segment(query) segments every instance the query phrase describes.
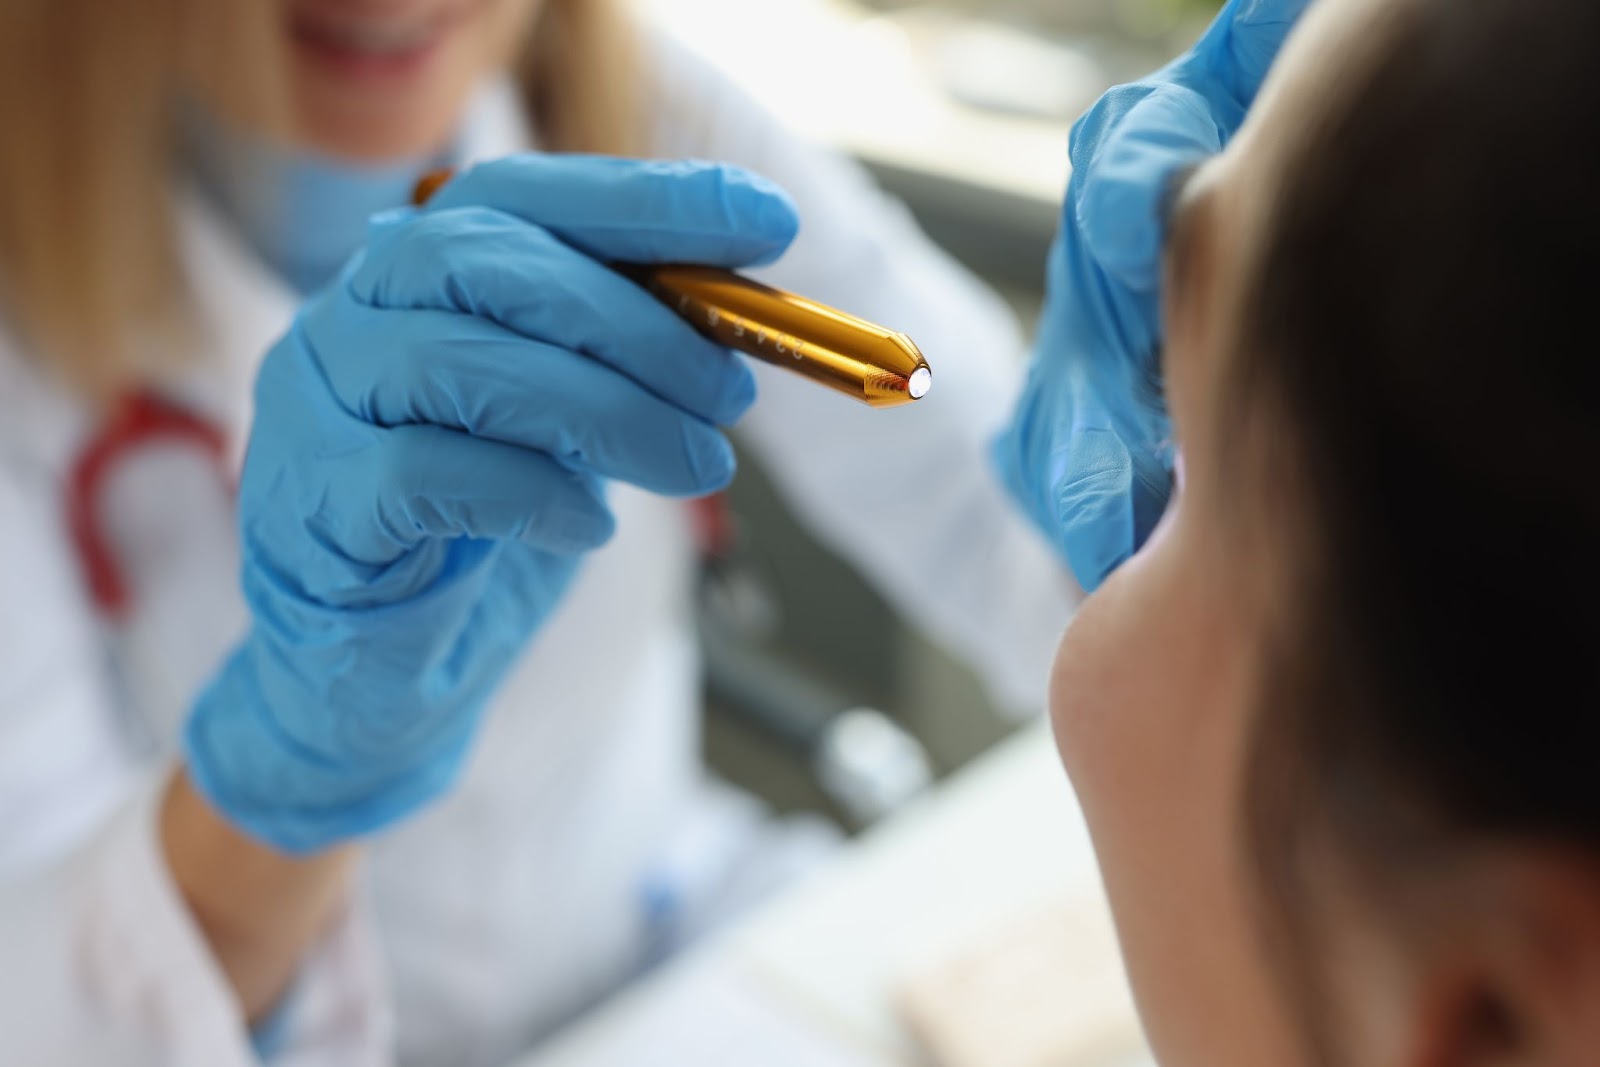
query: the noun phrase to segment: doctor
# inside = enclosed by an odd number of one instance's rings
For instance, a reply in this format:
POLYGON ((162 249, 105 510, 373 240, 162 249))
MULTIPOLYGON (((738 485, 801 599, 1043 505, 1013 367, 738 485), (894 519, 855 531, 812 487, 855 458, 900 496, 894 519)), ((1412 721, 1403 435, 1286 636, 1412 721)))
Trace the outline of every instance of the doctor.
POLYGON ((0 1063, 37 1064, 504 1064, 637 970, 646 951, 643 887, 708 794, 697 759, 698 678, 689 607, 695 560, 685 499, 719 490, 733 477, 733 424, 816 532, 855 560, 908 615, 981 666, 1007 704, 1039 707, 1050 649, 1081 591, 989 474, 985 451, 1015 395, 1017 335, 1000 304, 937 250, 854 167, 797 142, 704 68, 653 43, 638 47, 606 0, 310 0, 188 5, 51 0, 10 11, 0 54, 0 256, 8 307, 0 351, 0 1063), (716 349, 598 261, 616 258, 739 266, 914 334, 940 375, 931 398, 902 413, 874 412, 716 349), (421 212, 399 207, 424 169, 485 159, 421 212), (553 154, 570 149, 739 164, 643 163, 553 154))

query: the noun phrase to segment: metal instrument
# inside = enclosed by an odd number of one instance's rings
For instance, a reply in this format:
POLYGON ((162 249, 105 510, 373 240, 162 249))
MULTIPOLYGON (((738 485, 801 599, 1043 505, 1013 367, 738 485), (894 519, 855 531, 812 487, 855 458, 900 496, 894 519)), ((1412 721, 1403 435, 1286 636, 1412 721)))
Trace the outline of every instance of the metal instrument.
MULTIPOLYGON (((897 407, 922 398, 932 386, 932 370, 911 338, 814 301, 762 284, 725 269, 690 265, 611 264, 612 268, 641 285, 707 337, 727 347, 793 372, 875 408, 897 407)), ((448 170, 426 175, 417 185, 412 201, 423 205, 453 174, 448 170)))

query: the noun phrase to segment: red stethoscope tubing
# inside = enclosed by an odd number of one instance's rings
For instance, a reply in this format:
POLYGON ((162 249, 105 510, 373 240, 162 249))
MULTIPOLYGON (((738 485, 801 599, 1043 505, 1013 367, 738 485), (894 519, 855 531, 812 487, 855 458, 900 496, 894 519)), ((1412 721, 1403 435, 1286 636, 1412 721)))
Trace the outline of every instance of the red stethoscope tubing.
MULTIPOLYGON (((101 489, 118 463, 143 447, 163 442, 195 446, 214 464, 225 484, 232 486, 226 462, 227 435, 214 423, 149 392, 128 394, 115 404, 101 429, 77 457, 70 474, 67 490, 67 510, 69 529, 92 600, 101 613, 112 620, 123 620, 131 607, 131 590, 106 536, 105 519, 101 511, 101 489)), ((731 552, 735 537, 734 522, 725 498, 719 494, 690 502, 696 543, 704 557, 719 558, 731 552)))
POLYGON ((98 433, 79 454, 70 473, 67 489, 67 513, 69 529, 92 600, 103 614, 115 620, 123 618, 131 606, 131 590, 117 562, 106 534, 101 489, 119 462, 146 446, 162 442, 192 445, 208 457, 226 482, 226 436, 215 424, 148 392, 125 395, 116 403, 98 433))

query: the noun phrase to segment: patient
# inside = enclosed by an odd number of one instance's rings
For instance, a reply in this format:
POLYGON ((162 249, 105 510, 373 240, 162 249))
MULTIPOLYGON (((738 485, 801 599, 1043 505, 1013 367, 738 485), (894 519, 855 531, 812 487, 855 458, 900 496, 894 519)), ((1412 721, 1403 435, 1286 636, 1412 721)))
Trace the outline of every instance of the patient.
POLYGON ((1151 544, 1088 602, 1060 648, 1053 693, 1060 747, 1091 822, 1147 1031, 1163 1067, 1434 1067, 1600 1065, 1600 498, 1590 466, 1600 454, 1600 363, 1590 321, 1600 292, 1599 3, 1576 0, 1321 0, 1292 39, 1244 131, 1226 153, 1187 178, 1171 209, 1165 311, 1167 392, 1183 462, 1180 491, 1151 544))

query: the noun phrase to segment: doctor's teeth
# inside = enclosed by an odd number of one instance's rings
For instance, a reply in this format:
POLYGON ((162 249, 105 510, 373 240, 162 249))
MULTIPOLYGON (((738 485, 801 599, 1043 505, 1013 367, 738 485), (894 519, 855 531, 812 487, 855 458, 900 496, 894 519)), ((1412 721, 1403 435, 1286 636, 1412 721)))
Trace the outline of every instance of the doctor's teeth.
POLYGON ((424 44, 431 34, 431 25, 427 23, 394 24, 350 24, 333 29, 330 35, 343 46, 366 52, 376 53, 406 51, 424 44))

